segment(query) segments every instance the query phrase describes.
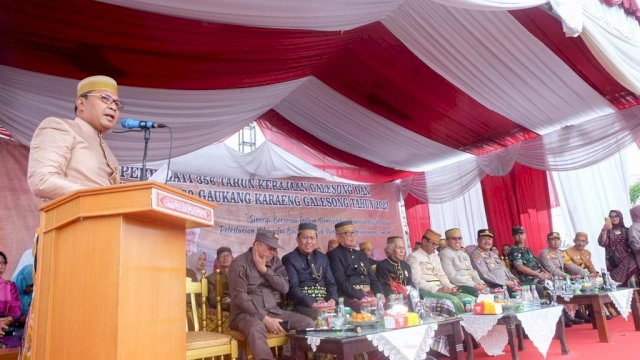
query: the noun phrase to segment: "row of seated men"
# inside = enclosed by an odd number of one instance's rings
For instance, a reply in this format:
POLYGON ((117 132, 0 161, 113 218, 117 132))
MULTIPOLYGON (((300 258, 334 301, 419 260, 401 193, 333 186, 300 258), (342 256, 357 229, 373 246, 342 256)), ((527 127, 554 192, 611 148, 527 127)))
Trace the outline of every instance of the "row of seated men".
MULTIPOLYGON (((445 232, 446 248, 436 254, 436 248, 440 241, 440 234, 428 229, 423 236, 421 247, 406 258, 405 244, 401 237, 389 237, 385 251, 387 259, 376 263, 376 272, 372 270, 370 261, 363 251, 357 250, 356 227, 350 220, 335 225, 336 235, 339 245, 325 255, 317 249, 317 228, 315 224, 305 223, 298 225, 297 248, 284 256, 282 261, 278 258, 279 236, 275 231, 261 229, 257 231, 253 246, 232 261, 227 273, 230 294, 230 328, 244 333, 255 359, 273 359, 266 342, 267 333, 284 333, 283 320, 291 330, 313 327, 321 304, 336 304, 338 296, 344 297, 346 305, 359 312, 362 298, 380 293, 386 296, 405 292, 408 285, 415 285, 423 298, 430 298, 449 303, 457 313, 463 312, 463 299, 473 300, 478 293, 492 287, 514 287, 518 284, 534 284, 560 270, 564 272, 564 258, 555 245, 559 237, 556 233, 549 233, 549 248, 543 252, 543 263, 550 267, 546 271, 524 245, 525 235, 521 227, 514 227, 515 246, 509 253, 520 277, 515 276, 504 265, 500 258, 490 251, 493 241, 493 233, 487 229, 478 230, 478 246, 469 256, 462 246, 462 236, 459 229, 450 229, 445 232), (288 302, 293 306, 291 311, 279 307, 277 294, 287 294, 288 302)), ((583 262, 574 266, 585 268, 587 262, 583 262)), ((589 257, 582 255, 583 260, 589 257)))

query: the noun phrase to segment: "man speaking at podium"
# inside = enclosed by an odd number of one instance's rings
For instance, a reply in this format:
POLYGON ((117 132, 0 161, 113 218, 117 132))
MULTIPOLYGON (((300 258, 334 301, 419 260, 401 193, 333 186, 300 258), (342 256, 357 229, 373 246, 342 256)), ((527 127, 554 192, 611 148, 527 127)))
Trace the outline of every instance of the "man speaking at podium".
POLYGON ((33 193, 40 198, 51 200, 82 188, 119 184, 119 168, 117 160, 102 137, 103 133, 109 130, 115 125, 124 106, 118 97, 117 82, 110 77, 98 75, 82 79, 77 86, 77 97, 75 101, 75 120, 50 117, 43 120, 36 130, 31 141, 28 168, 28 183, 33 193))

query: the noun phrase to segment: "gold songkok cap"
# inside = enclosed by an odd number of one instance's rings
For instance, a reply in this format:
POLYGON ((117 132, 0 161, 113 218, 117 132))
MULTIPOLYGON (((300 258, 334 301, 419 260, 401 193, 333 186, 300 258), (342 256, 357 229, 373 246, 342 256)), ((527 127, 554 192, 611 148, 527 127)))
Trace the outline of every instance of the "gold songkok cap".
POLYGON ((439 242, 441 237, 441 234, 431 229, 428 229, 421 238, 425 238, 433 242, 439 242))
POLYGON ((115 80, 107 76, 99 75, 88 77, 79 82, 77 86, 77 96, 93 90, 108 90, 112 92, 116 95, 118 95, 118 91, 117 84, 115 80))
POLYGON ((373 249, 373 245, 372 242, 368 241, 364 242, 361 242, 359 245, 359 249, 362 250, 369 249, 373 249))
POLYGON ((447 230, 445 233, 445 238, 454 237, 461 237, 461 232, 459 228, 454 228, 447 230))
POLYGON ((334 225, 336 232, 337 232, 341 230, 352 230, 355 228, 353 222, 350 220, 346 220, 348 221, 343 221, 338 223, 334 225))

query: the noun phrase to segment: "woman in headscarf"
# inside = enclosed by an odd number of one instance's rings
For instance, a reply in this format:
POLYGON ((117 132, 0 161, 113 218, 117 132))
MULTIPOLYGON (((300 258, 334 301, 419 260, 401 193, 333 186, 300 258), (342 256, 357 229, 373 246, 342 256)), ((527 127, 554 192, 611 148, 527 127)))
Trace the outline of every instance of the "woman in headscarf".
POLYGON ((8 262, 6 255, 0 251, 0 326, 10 326, 17 320, 20 318, 20 305, 19 294, 17 289, 15 283, 9 280, 5 280, 3 277, 8 262))
MULTIPOLYGON (((629 240, 628 238, 629 245, 634 257, 637 268, 640 275, 640 205, 637 205, 630 210, 631 215, 633 224, 629 228, 629 240)), ((629 281, 630 287, 640 287, 639 284, 640 282, 639 275, 637 275, 632 277, 629 281)))
MULTIPOLYGON (((205 278, 209 274, 206 269, 207 261, 210 257, 207 252, 203 251, 204 250, 200 250, 189 256, 188 261, 188 268, 194 270, 196 277, 193 281, 200 281, 204 271, 205 278)), ((189 271, 187 271, 188 276, 190 275, 189 271)))
POLYGON ((638 268, 629 247, 628 241, 629 230, 624 225, 623 217, 621 212, 617 210, 610 210, 608 218, 605 218, 605 223, 598 239, 599 245, 605 248, 607 267, 607 271, 610 272, 611 278, 615 281, 627 285, 628 280, 634 275, 638 274, 638 268))
POLYGON ((24 324, 29 311, 29 308, 31 303, 33 290, 33 265, 27 265, 20 270, 16 276, 15 282, 19 293, 21 305, 21 316, 18 323, 23 325, 24 324))

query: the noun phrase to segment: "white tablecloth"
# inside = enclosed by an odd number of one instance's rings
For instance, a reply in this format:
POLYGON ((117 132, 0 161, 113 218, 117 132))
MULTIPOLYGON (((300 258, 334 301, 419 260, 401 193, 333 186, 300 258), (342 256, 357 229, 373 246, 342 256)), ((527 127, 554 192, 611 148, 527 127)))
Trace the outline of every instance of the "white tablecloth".
MULTIPOLYGON (((393 360, 413 360, 424 359, 434 340, 435 331, 438 327, 437 323, 423 325, 387 331, 366 335, 367 340, 371 342, 379 351, 383 352, 388 359, 393 360), (420 338, 420 342, 415 340, 420 338)), ((306 336, 307 342, 315 353, 315 351, 323 339, 320 337, 306 336)))
POLYGON ((433 342, 434 336, 438 326, 437 323, 430 324, 389 331, 366 336, 368 340, 382 352, 391 360, 413 360, 424 359, 433 342), (416 339, 421 339, 417 343, 416 339))
POLYGON ((612 301, 615 306, 623 317, 627 320, 628 315, 631 310, 631 303, 633 295, 633 289, 623 289, 612 292, 608 294, 612 301))
MULTIPOLYGON (((504 325, 497 325, 498 320, 505 314, 493 315, 476 315, 468 313, 461 315, 462 319, 461 325, 480 343, 487 354, 494 356, 504 354, 504 349, 508 342, 508 334, 504 325)), ((545 357, 556 329, 556 324, 558 319, 562 313, 562 306, 556 306, 547 308, 519 313, 516 314, 529 338, 542 355, 545 357)))

